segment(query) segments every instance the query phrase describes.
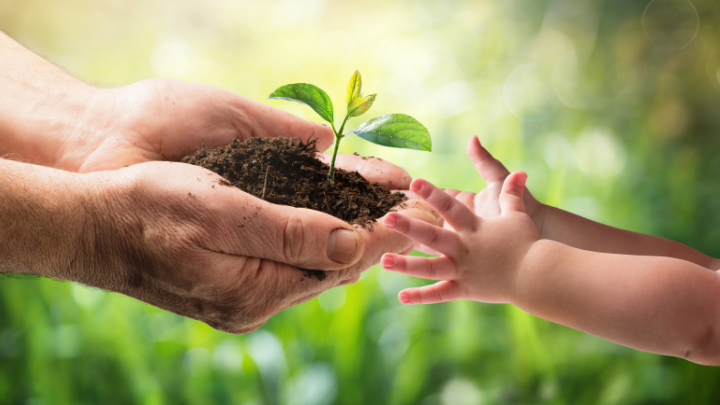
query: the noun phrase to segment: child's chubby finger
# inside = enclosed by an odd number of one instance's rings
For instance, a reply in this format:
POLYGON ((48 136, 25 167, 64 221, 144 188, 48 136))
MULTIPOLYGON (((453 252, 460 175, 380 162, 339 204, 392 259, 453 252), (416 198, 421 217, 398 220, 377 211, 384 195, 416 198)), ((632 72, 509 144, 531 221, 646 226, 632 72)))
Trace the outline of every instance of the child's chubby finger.
POLYGON ((481 144, 477 136, 472 136, 468 142, 467 147, 467 153, 474 164, 478 173, 489 185, 496 182, 502 182, 510 173, 501 162, 493 157, 481 144))
POLYGON ((462 290, 457 282, 450 280, 446 280, 427 286, 416 288, 407 289, 402 291, 398 294, 398 298, 401 303, 410 305, 415 304, 431 304, 455 300, 463 298, 462 290))
POLYGON ((464 205, 447 193, 435 186, 427 180, 417 179, 410 184, 410 189, 423 199, 442 216, 441 217, 457 231, 470 231, 474 230, 478 219, 469 208, 464 205))
POLYGON ((521 171, 517 171, 510 174, 505 180, 499 199, 500 206, 502 215, 512 212, 516 212, 525 213, 525 209, 524 202, 522 198, 527 178, 527 174, 521 171))
POLYGON ((418 243, 419 243, 445 255, 452 255, 459 251, 461 244, 460 238, 456 232, 450 231, 398 213, 390 212, 383 218, 382 223, 386 227, 406 236, 418 243))
POLYGON ((424 257, 413 257, 390 254, 385 254, 381 260, 381 264, 384 269, 401 273, 420 278, 435 280, 447 280, 456 278, 457 274, 457 268, 454 262, 446 256, 432 258, 424 257))

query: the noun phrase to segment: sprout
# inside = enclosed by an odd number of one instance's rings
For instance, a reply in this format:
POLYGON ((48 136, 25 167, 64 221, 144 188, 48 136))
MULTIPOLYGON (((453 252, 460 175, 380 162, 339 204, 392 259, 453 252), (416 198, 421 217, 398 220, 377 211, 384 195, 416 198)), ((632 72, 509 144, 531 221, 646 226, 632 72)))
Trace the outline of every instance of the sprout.
POLYGON ((376 98, 376 94, 362 95, 362 80, 359 72, 355 71, 348 84, 346 98, 347 111, 338 132, 335 127, 332 101, 326 92, 314 85, 303 83, 289 84, 276 89, 268 99, 280 99, 298 102, 308 105, 324 119, 330 123, 336 138, 335 146, 328 176, 328 180, 332 185, 335 171, 335 162, 340 142, 345 136, 356 135, 370 142, 384 146, 427 151, 431 151, 431 140, 428 130, 419 122, 410 116, 402 114, 388 114, 368 120, 347 134, 342 133, 349 118, 359 116, 367 112, 372 106, 376 98))

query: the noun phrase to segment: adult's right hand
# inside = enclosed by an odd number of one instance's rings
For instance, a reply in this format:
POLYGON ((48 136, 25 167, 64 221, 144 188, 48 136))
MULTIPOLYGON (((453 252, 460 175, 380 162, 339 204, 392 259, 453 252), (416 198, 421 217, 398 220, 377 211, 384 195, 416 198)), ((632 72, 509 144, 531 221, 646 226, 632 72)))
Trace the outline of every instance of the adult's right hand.
MULTIPOLYGON (((61 277, 125 294, 170 311, 202 321, 217 329, 233 333, 247 333, 259 327, 272 315, 288 307, 310 299, 337 285, 354 281, 362 271, 378 263, 383 253, 403 253, 412 249, 413 241, 376 223, 371 232, 321 212, 271 204, 233 187, 220 185, 220 176, 199 167, 173 162, 147 162, 114 171, 84 175, 93 179, 94 191, 86 204, 92 237, 84 246, 82 271, 61 277), (300 269, 328 270, 322 280, 300 269)), ((422 205, 410 202, 405 214, 436 224, 435 217, 422 205)))

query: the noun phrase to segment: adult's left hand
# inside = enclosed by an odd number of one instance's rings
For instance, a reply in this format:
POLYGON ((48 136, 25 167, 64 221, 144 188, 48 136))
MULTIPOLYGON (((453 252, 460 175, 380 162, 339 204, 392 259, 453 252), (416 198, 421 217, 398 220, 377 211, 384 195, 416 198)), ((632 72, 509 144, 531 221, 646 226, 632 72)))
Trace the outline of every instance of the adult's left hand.
MULTIPOLYGON (((133 164, 151 161, 176 161, 203 145, 210 147, 225 146, 234 139, 247 139, 253 137, 299 137, 304 140, 315 139, 318 151, 327 150, 334 141, 334 135, 329 127, 302 119, 286 112, 212 86, 166 79, 149 79, 126 86, 112 89, 97 89, 90 111, 85 114, 97 118, 86 121, 96 127, 83 131, 69 140, 59 166, 71 171, 86 172, 117 169, 133 164)), ((337 161, 338 167, 357 171, 372 182, 379 182, 395 189, 406 189, 411 180, 406 171, 382 160, 342 154, 337 161)))

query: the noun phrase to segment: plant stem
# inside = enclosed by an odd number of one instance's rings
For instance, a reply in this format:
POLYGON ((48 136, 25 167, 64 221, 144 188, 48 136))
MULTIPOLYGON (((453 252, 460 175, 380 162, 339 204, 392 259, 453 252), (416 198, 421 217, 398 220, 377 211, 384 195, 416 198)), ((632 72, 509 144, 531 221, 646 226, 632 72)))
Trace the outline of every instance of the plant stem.
POLYGON ((345 136, 341 134, 343 133, 344 127, 346 123, 349 118, 349 115, 346 115, 340 128, 340 130, 337 134, 336 132, 336 136, 345 136))
POLYGON ((344 137, 341 135, 336 137, 335 147, 332 159, 331 164, 330 170, 328 174, 328 179, 331 185, 333 184, 333 181, 335 169, 335 162, 340 142, 340 140, 344 137))
POLYGON ((336 138, 334 151, 330 167, 328 174, 328 180, 331 186, 333 182, 335 170, 335 163, 338 150, 340 142, 343 137, 342 132, 347 121, 350 115, 346 115, 340 128, 340 132, 336 131, 333 123, 330 124, 334 132, 336 138))

